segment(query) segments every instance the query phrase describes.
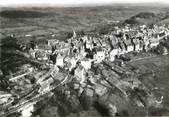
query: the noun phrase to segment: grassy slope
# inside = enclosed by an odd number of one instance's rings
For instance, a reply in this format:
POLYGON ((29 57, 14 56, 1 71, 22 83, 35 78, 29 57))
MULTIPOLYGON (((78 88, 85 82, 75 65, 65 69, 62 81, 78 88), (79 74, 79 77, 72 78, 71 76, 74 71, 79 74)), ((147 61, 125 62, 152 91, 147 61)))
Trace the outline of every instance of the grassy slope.
POLYGON ((142 71, 142 75, 140 77, 141 81, 150 89, 155 88, 153 87, 158 87, 158 89, 156 90, 151 90, 153 91, 156 97, 161 97, 163 94, 164 98, 164 103, 163 101, 164 106, 161 110, 155 109, 151 109, 150 112, 153 116, 164 115, 169 115, 169 71, 168 73, 169 67, 169 55, 165 55, 167 56, 160 56, 152 58, 150 58, 133 62, 129 63, 129 65, 131 65, 136 68, 141 70, 142 71), (154 76, 153 76, 151 71, 154 71, 154 76))

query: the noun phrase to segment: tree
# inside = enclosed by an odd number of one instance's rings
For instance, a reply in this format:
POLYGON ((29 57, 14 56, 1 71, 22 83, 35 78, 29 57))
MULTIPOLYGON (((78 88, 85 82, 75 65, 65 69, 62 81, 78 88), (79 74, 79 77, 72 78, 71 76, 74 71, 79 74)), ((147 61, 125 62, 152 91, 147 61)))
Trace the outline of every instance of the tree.
POLYGON ((82 30, 77 32, 79 33, 78 34, 83 36, 84 34, 85 36, 85 32, 82 30))
POLYGON ((73 32, 68 32, 66 34, 67 36, 65 37, 70 38, 73 36, 73 32))
POLYGON ((2 39, 1 42, 2 52, 3 50, 3 48, 10 48, 15 49, 19 49, 20 46, 16 38, 10 37, 6 37, 2 39))
POLYGON ((164 47, 162 45, 158 45, 156 49, 157 54, 163 54, 164 52, 164 47))

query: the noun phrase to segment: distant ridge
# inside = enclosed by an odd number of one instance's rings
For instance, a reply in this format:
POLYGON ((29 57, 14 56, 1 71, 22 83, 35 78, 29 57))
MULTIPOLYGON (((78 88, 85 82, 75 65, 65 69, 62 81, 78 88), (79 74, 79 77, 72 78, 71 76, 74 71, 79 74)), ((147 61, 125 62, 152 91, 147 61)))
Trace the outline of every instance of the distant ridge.
POLYGON ((141 12, 125 20, 123 23, 124 24, 136 25, 147 24, 156 23, 156 24, 160 23, 165 20, 165 23, 168 23, 166 22, 167 20, 169 24, 169 14, 167 13, 160 13, 146 12, 141 12))
POLYGON ((62 7, 93 7, 97 6, 95 7, 102 6, 143 6, 158 7, 167 7, 169 6, 169 2, 167 3, 160 2, 146 3, 124 3, 126 2, 120 3, 108 3, 104 2, 106 3, 95 3, 89 4, 91 3, 75 4, 68 4, 70 5, 62 4, 47 3, 43 3, 33 4, 34 3, 29 4, 25 3, 26 4, 5 4, 7 5, 0 4, 0 8, 14 8, 21 7, 25 7, 29 8, 34 7, 40 8, 41 7, 59 7, 57 8, 62 7))
POLYGON ((1 17, 10 18, 36 18, 46 16, 47 14, 40 12, 34 11, 30 11, 16 10, 4 10, 6 11, 1 11, 0 14, 1 17))

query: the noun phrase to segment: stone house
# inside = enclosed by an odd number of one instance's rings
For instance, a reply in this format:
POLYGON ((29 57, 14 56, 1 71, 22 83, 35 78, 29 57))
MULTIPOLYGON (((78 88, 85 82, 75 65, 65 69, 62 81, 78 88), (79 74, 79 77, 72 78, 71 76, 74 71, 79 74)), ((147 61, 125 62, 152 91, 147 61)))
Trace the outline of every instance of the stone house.
POLYGON ((152 37, 149 42, 150 44, 150 48, 155 47, 158 45, 159 45, 159 39, 157 38, 152 37))
POLYGON ((75 69, 74 74, 75 78, 82 84, 85 80, 85 75, 86 73, 84 68, 80 65, 75 69))
POLYGON ((126 47, 126 51, 127 53, 133 51, 134 51, 134 46, 131 41, 131 39, 127 39, 129 40, 125 40, 126 47))
POLYGON ((109 54, 109 59, 110 61, 114 61, 116 56, 118 55, 118 50, 119 52, 118 48, 111 50, 109 54))
POLYGON ((81 64, 85 69, 86 70, 87 70, 91 69, 92 60, 90 59, 84 59, 86 58, 82 59, 80 62, 81 64))
POLYGON ((64 65, 64 58, 62 54, 60 53, 58 53, 56 57, 56 61, 55 65, 58 66, 63 67, 64 65))
POLYGON ((102 62, 105 58, 105 52, 102 48, 98 48, 97 47, 96 52, 94 55, 94 59, 96 63, 98 63, 102 62))
POLYGON ((134 46, 134 51, 138 51, 137 52, 141 49, 138 48, 140 47, 139 43, 140 45, 139 40, 138 38, 134 38, 133 40, 134 46))

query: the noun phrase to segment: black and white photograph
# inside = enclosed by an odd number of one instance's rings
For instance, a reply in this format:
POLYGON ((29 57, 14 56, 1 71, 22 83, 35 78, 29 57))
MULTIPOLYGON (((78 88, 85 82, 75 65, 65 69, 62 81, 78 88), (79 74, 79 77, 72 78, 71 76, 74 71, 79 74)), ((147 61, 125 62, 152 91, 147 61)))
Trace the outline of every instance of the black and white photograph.
POLYGON ((169 117, 169 24, 169 0, 1 0, 0 3, 0 117, 169 117))

